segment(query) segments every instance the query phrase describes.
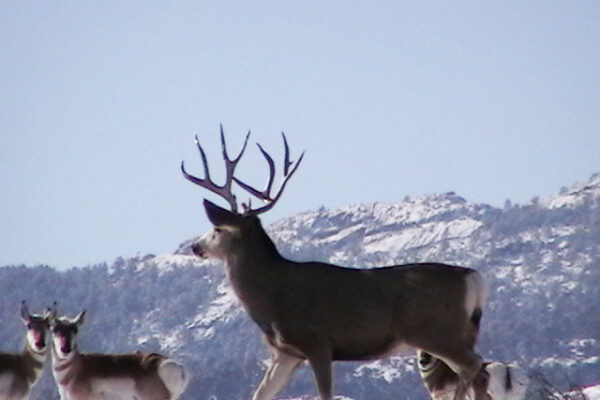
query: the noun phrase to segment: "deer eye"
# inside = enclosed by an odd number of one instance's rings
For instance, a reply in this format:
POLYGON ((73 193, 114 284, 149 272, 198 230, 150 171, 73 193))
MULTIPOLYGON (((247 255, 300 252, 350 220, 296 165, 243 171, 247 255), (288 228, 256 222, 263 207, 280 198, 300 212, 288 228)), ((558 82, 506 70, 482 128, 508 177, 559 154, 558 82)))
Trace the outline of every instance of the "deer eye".
POLYGON ((214 230, 215 233, 220 233, 222 232, 222 228, 218 227, 215 227, 214 230))

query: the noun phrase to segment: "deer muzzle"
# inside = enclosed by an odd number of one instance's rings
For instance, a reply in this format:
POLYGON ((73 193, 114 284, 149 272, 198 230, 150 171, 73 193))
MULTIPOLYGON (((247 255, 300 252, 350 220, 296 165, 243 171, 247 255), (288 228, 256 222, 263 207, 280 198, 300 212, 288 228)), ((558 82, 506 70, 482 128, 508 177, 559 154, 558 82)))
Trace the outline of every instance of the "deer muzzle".
POLYGON ((208 258, 207 254, 203 247, 201 243, 197 242, 198 243, 194 243, 191 247, 193 254, 203 259, 204 259, 208 258))

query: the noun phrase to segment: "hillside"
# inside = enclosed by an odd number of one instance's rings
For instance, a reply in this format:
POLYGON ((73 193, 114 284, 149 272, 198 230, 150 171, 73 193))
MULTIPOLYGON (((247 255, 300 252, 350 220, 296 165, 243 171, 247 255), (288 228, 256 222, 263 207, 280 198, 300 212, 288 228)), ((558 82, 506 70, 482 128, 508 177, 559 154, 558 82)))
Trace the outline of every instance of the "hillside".
MULTIPOLYGON (((489 295, 484 315, 479 351, 485 358, 519 363, 535 377, 540 373, 562 389, 600 383, 600 175, 595 175, 586 182, 574 185, 549 198, 534 199, 526 205, 506 205, 503 209, 469 202, 454 193, 423 196, 391 204, 380 203, 351 206, 336 210, 323 209, 306 212, 278 221, 267 228, 283 255, 296 260, 317 260, 364 268, 413 262, 433 261, 464 265, 480 270, 486 277, 489 295)), ((32 310, 40 309, 57 299, 61 310, 72 315, 85 307, 89 312, 80 347, 86 351, 120 352, 138 350, 160 351, 179 359, 191 368, 195 376, 184 399, 246 399, 261 379, 268 356, 257 329, 239 306, 219 265, 202 261, 189 254, 193 238, 183 243, 172 255, 151 255, 118 259, 111 265, 102 264, 62 271, 42 266, 8 266, 0 268, 1 317, 0 338, 3 351, 20 349, 23 329, 16 315, 21 300, 26 298, 32 310)), ((416 372, 413 356, 409 355, 371 363, 340 363, 335 368, 337 394, 357 399, 374 400, 398 398, 423 400, 427 397, 416 372)), ((315 394, 309 371, 304 366, 281 397, 315 394)), ((36 399, 57 399, 58 395, 47 370, 42 383, 36 390, 36 399)), ((530 399, 540 398, 534 387, 530 399)))

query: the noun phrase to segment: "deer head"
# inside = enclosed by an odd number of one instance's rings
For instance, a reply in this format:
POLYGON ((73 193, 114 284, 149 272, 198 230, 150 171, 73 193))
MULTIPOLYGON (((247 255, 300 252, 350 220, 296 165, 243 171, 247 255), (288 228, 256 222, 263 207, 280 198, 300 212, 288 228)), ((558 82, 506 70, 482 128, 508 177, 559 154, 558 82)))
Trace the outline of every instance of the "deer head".
POLYGON ((272 194, 273 185, 275 177, 275 164, 272 157, 257 143, 258 148, 265 158, 269 167, 269 178, 265 190, 258 190, 235 177, 235 169, 246 148, 250 132, 246 136, 242 148, 237 157, 230 159, 227 150, 222 125, 220 131, 223 158, 225 163, 226 176, 224 185, 219 185, 212 181, 205 152, 196 136, 195 141, 202 159, 204 170, 204 178, 199 178, 188 173, 185 169, 183 161, 181 167, 184 177, 193 183, 202 187, 224 198, 229 204, 230 210, 220 207, 208 200, 204 199, 204 207, 209 221, 214 225, 215 229, 202 237, 199 241, 192 246, 193 252, 200 257, 205 258, 209 257, 219 259, 224 261, 242 247, 246 247, 254 241, 262 247, 267 246, 276 252, 275 248, 262 229, 258 215, 270 210, 281 197, 287 183, 296 171, 302 160, 304 152, 295 163, 290 161, 289 148, 286 137, 282 132, 285 154, 283 169, 283 179, 276 194, 272 194), (264 203, 261 207, 253 208, 250 200, 246 203, 242 203, 242 212, 238 209, 237 197, 233 192, 233 182, 241 188, 264 203), (251 232, 259 232, 252 236, 251 232))

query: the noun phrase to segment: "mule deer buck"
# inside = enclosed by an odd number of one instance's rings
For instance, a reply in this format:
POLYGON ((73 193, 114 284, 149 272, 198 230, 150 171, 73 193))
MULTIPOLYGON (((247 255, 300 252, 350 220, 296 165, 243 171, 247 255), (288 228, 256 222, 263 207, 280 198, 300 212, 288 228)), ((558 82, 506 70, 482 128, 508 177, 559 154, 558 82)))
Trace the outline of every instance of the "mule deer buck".
POLYGON ((103 400, 107 399, 116 400, 134 399, 139 400, 177 400, 185 389, 188 381, 188 373, 180 363, 158 354, 143 353, 119 354, 85 354, 78 351, 76 340, 79 329, 84 322, 87 311, 83 310, 73 318, 62 316, 53 318, 51 322, 53 374, 62 400, 103 400))
MULTIPOLYGON (((282 257, 262 226, 258 215, 271 209, 281 197, 284 188, 299 166, 303 155, 295 163, 290 161, 288 144, 283 134, 285 153, 282 183, 276 194, 271 194, 275 173, 275 165, 271 156, 258 145, 269 166, 269 179, 265 190, 258 190, 235 177, 235 169, 246 148, 249 132, 239 154, 233 160, 228 157, 223 130, 221 126, 221 143, 226 172, 225 183, 220 186, 211 180, 206 155, 196 136, 196 141, 203 163, 204 179, 190 175, 181 163, 182 174, 190 181, 224 198, 230 204, 230 210, 224 209, 205 199, 204 206, 208 218, 214 228, 191 247, 195 255, 223 260, 234 291, 249 315, 262 331, 272 355, 271 362, 262 381, 252 396, 253 400, 269 400, 284 387, 300 364, 306 360, 312 369, 321 400, 332 400, 332 361, 382 359, 408 347, 422 349, 445 361, 461 378, 454 398, 462 400, 468 387, 481 369, 482 359, 474 350, 484 299, 484 288, 481 275, 473 269, 432 263, 385 267, 366 270, 336 266, 320 262, 295 262, 282 257), (239 212, 236 197, 231 190, 233 182, 265 204, 253 209, 248 201, 239 212)), ((476 400, 485 400, 484 393, 478 393, 476 400)))
POLYGON ((30 396, 31 389, 38 381, 42 371, 47 357, 46 352, 47 347, 46 338, 49 327, 50 310, 46 310, 45 314, 41 315, 29 313, 26 303, 23 300, 20 310, 20 315, 22 320, 26 327, 26 332, 24 348, 21 354, 0 353, 0 399, 7 400, 27 400, 30 396))
MULTIPOLYGON (((525 371, 517 366, 495 361, 484 363, 468 391, 468 399, 474 398, 475 386, 479 386, 477 392, 487 392, 487 400, 524 400, 529 379, 525 371)), ((458 375, 439 359, 419 350, 417 355, 419 370, 424 383, 433 400, 451 400, 459 381, 458 375)))

